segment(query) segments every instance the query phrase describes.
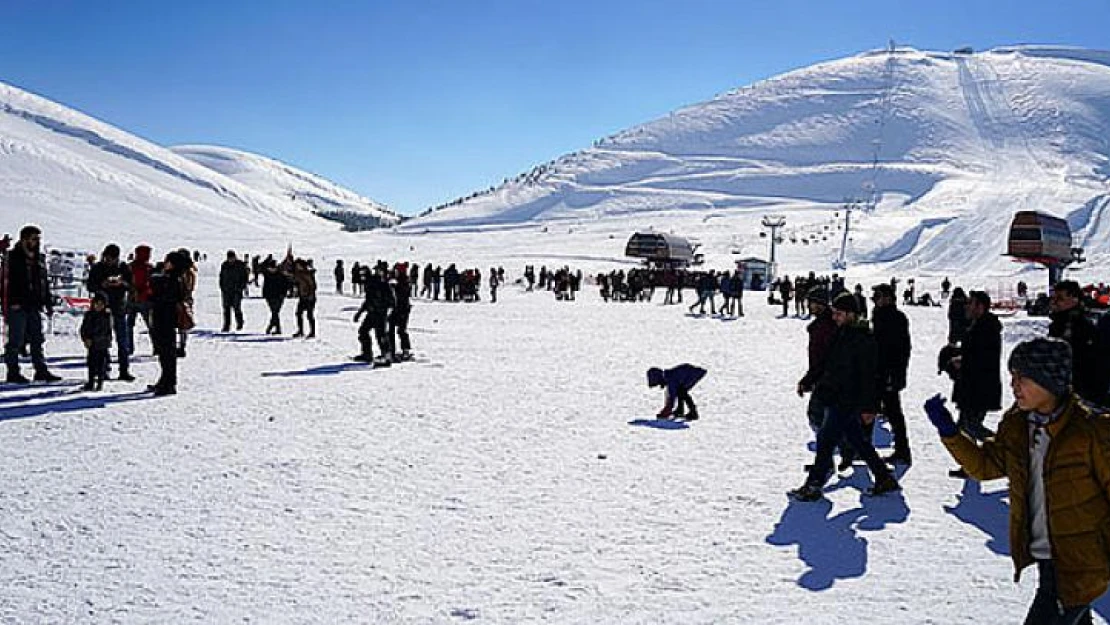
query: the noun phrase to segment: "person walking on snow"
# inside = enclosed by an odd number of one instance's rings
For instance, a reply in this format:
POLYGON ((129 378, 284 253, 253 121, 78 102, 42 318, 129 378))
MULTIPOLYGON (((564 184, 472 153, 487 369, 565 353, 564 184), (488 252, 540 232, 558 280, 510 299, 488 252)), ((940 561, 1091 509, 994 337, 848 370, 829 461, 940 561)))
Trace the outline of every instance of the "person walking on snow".
POLYGON ((651 367, 647 372, 648 387, 666 387, 665 404, 657 415, 658 419, 668 419, 673 414, 676 419, 684 419, 688 421, 697 420, 699 416, 695 405, 689 394, 690 390, 705 376, 706 370, 691 364, 685 363, 667 370, 651 367))
POLYGON ((317 300, 316 296, 317 286, 315 275, 316 271, 310 260, 298 259, 294 261, 292 275, 298 297, 298 301, 296 311, 297 331, 292 337, 297 338, 303 337, 311 339, 315 337, 315 330, 316 326, 314 313, 317 300), (304 319, 306 315, 309 323, 309 330, 307 336, 304 332, 304 319))
POLYGON ((817 435, 816 457, 803 486, 789 492, 789 496, 798 501, 814 501, 823 498, 822 488, 832 473, 832 453, 843 436, 855 450, 858 456, 865 460, 874 478, 874 484, 867 494, 880 495, 899 490, 900 486, 888 467, 880 458, 869 440, 864 439, 862 425, 873 421, 878 403, 876 384, 876 368, 877 350, 875 340, 865 322, 860 322, 855 297, 850 293, 841 293, 832 303, 833 317, 838 329, 828 351, 823 369, 814 391, 825 406, 824 420, 817 435))
POLYGON ((242 308, 243 293, 249 281, 248 270, 246 263, 238 259, 235 251, 229 250, 226 255, 226 259, 221 265, 219 276, 219 285, 221 293, 223 318, 222 332, 229 332, 233 314, 236 322, 236 330, 242 330, 244 323, 242 308))
POLYGON ((1072 357, 1070 345, 1061 339, 1039 338, 1019 344, 1012 352, 1008 363, 1015 402, 1002 418, 996 437, 979 442, 960 430, 939 394, 925 402, 925 411, 947 449, 971 478, 982 481, 1004 478, 1009 480, 1010 552, 1017 582, 1023 570, 1036 563, 1039 575, 1038 587, 1024 623, 1028 625, 1074 625, 1091 622, 1090 603, 1105 593, 1110 582, 1110 559, 1106 548, 1107 530, 1110 525, 1110 414, 1081 400, 1072 387, 1072 357))
POLYGON ((352 359, 368 363, 374 362, 376 366, 388 367, 391 363, 392 349, 391 342, 387 333, 387 325, 390 312, 396 305, 394 291, 386 281, 386 267, 384 263, 379 263, 374 272, 367 274, 364 284, 365 300, 354 316, 354 322, 359 322, 362 315, 367 314, 358 330, 358 338, 362 351, 352 359), (373 339, 376 339, 382 355, 379 361, 375 362, 373 356, 373 339))

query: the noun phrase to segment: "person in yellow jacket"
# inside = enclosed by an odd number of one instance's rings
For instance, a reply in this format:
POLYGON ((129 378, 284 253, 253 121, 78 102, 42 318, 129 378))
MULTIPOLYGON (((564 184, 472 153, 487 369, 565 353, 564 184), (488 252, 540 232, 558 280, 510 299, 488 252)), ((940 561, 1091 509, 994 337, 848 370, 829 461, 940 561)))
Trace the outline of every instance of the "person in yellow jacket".
POLYGON ((1015 403, 1002 418, 996 436, 979 443, 958 429, 940 394, 925 402, 925 410, 950 453, 971 478, 982 481, 1007 477, 1010 485, 1010 543, 1016 582, 1024 568, 1036 563, 1039 574, 1038 589, 1025 621, 1026 625, 1072 625, 1091 622, 1090 603, 1106 592, 1110 579, 1110 415, 1082 401, 1071 388, 1071 348, 1064 340, 1040 337, 1016 346, 1008 362, 1015 403))

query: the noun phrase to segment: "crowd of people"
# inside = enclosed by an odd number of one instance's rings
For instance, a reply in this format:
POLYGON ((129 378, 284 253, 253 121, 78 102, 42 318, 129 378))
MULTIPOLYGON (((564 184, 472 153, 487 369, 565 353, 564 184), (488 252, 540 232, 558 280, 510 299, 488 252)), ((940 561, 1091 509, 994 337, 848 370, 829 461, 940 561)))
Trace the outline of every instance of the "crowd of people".
MULTIPOLYGON (((1003 409, 1003 326, 986 291, 955 288, 944 278, 939 301, 918 292, 911 278, 898 298, 898 279, 873 286, 867 299, 859 283, 850 291, 841 275, 819 276, 812 272, 805 276, 784 276, 768 285, 770 302, 807 319, 807 367, 794 390, 807 399, 806 420, 817 442, 802 485, 788 493, 800 503, 820 500, 830 477, 862 460, 874 479, 868 495, 879 496, 901 490, 898 474, 914 462, 902 401, 914 345, 909 319, 898 306, 948 303, 947 343, 936 356, 938 372, 949 375, 954 416, 938 393, 923 408, 958 467, 948 472, 952 478, 984 480, 1008 477, 1011 507, 1011 553, 1017 572, 1036 564, 1041 580, 1026 623, 1089 623, 1090 603, 1110 585, 1110 560, 1104 544, 1110 536, 1110 387, 1110 313, 1093 320, 1086 309, 1108 291, 1103 285, 1083 287, 1070 279, 1055 284, 1048 304, 1050 321, 1046 335, 1020 343, 1006 361, 1014 402, 992 430, 987 417, 1003 409), (875 422, 882 417, 893 434, 893 453, 880 457, 873 443, 875 422)), ((155 264, 152 248, 140 244, 124 262, 119 245, 108 244, 90 266, 85 283, 91 297, 78 332, 86 349, 88 377, 84 390, 98 391, 111 376, 113 346, 117 380, 131 382, 136 320, 146 324, 161 373, 149 389, 157 396, 177 393, 177 359, 186 357, 187 333, 193 326, 198 253, 173 249, 155 264)), ((413 358, 408 326, 414 300, 480 301, 481 271, 403 262, 345 265, 341 259, 334 267, 337 294, 350 275, 351 293, 363 299, 355 315, 359 351, 353 359, 383 367, 413 358)), ((8 384, 59 381, 45 359, 42 314, 49 314, 55 301, 38 228, 29 224, 4 254, 2 304, 7 336, 4 352, 8 384), (34 376, 23 376, 19 355, 28 350, 34 376)), ((316 337, 316 270, 311 259, 240 256, 229 250, 218 271, 224 333, 244 328, 242 303, 253 283, 270 309, 267 334, 280 334, 284 299, 296 297, 297 338, 316 337)), ((665 305, 683 303, 682 290, 691 287, 698 298, 687 307, 692 312, 743 316, 743 280, 733 272, 638 269, 596 275, 603 301, 651 301, 655 288, 666 287, 665 305)), ((668 389, 660 417, 699 418, 689 391, 707 372, 686 363, 673 369, 649 369, 648 384, 668 389)), ((557 299, 574 300, 583 276, 567 267, 551 270, 528 265, 521 281, 526 289, 552 291, 557 299)), ((487 276, 491 303, 505 280, 504 268, 490 267, 487 276)))

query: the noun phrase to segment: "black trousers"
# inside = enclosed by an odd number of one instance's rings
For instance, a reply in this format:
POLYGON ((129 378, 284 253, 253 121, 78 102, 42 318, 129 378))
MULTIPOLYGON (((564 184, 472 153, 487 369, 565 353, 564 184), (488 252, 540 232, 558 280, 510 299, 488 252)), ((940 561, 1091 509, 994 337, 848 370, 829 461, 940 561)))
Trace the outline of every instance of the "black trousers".
POLYGON ((677 401, 674 415, 696 414, 697 410, 695 405, 689 393, 689 389, 683 387, 679 387, 676 394, 677 401))
POLYGON ((108 367, 110 359, 109 351, 105 348, 89 348, 87 355, 88 381, 91 382, 104 381, 107 377, 108 367))
POLYGON ((161 371, 160 376, 155 386, 160 388, 176 390, 177 379, 176 328, 157 329, 157 324, 151 333, 151 340, 157 354, 161 371))
POLYGON ((1089 606, 1083 606, 1064 608, 1059 603, 1058 588, 1054 563, 1050 559, 1037 561, 1039 577, 1039 584, 1032 604, 1023 625, 1089 625, 1093 622, 1089 606))
POLYGON ((392 352, 391 342, 387 330, 387 318, 383 315, 367 315, 363 320, 359 328, 358 337, 362 350, 362 354, 368 357, 372 357, 373 351, 373 340, 370 333, 373 332, 373 338, 377 340, 379 348, 383 356, 390 356, 392 352))
POLYGON ((236 291, 232 292, 222 291, 223 326, 223 330, 226 331, 230 329, 231 319, 233 314, 236 322, 237 328, 241 330, 244 322, 242 310, 241 306, 243 295, 241 291, 236 291))
POLYGON ((315 324, 314 311, 316 304, 316 297, 303 297, 298 299, 298 305, 296 311, 298 334, 303 334, 303 320, 306 315, 309 322, 309 333, 315 335, 315 324))
POLYGON ((891 426, 894 439, 894 454, 900 457, 910 458, 910 450, 905 417, 901 405, 899 391, 888 390, 881 393, 880 400, 880 411, 891 426))
POLYGON ((271 317, 266 330, 267 335, 272 330, 277 334, 281 334, 281 329, 280 312, 283 306, 284 298, 269 298, 266 300, 271 313, 271 317))
POLYGON ((391 342, 391 346, 396 346, 398 337, 400 340, 400 347, 402 351, 407 352, 411 350, 411 346, 409 334, 407 330, 411 313, 411 309, 407 309, 401 310, 399 309, 394 311, 390 318, 389 331, 391 342))

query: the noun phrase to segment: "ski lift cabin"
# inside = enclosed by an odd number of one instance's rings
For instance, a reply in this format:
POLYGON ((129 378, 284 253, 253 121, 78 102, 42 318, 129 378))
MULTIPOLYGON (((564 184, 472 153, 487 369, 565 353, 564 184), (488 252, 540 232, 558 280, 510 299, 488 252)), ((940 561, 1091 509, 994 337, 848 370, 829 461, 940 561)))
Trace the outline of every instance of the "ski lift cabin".
POLYGON ((1023 260, 1049 265, 1064 264, 1072 260, 1072 236, 1068 224, 1064 219, 1033 211, 1021 211, 1015 214, 1010 227, 1007 249, 1007 255, 1023 260))
POLYGON ((651 232, 637 232, 632 235, 626 245, 625 256, 643 259, 649 264, 654 265, 672 267, 684 267, 692 264, 696 264, 700 255, 695 253, 696 245, 691 243, 685 238, 670 234, 651 232))

